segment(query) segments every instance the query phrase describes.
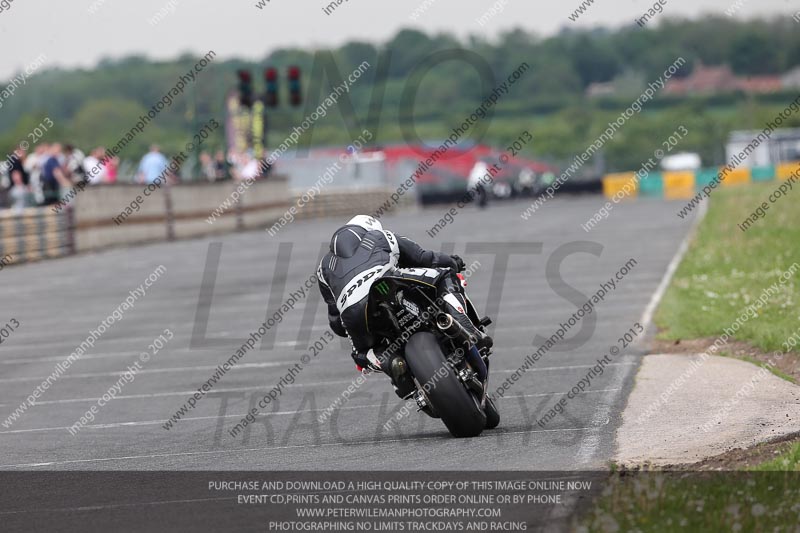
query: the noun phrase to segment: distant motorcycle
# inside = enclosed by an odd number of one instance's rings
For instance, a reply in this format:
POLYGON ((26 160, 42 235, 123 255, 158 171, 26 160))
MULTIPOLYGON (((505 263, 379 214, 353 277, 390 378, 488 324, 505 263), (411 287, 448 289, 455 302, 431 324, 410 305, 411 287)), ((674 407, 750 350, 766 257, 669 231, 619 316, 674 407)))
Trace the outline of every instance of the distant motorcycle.
MULTIPOLYGON (((369 329, 382 347, 403 355, 417 390, 407 396, 416 402, 419 410, 434 418, 440 418, 454 437, 476 437, 484 430, 496 428, 501 420, 496 407, 487 394, 490 348, 483 348, 478 355, 473 351, 464 349, 465 345, 475 345, 475 340, 444 308, 433 286, 403 275, 401 270, 384 276, 371 287, 367 312, 369 329)), ((479 319, 473 305, 467 297, 467 315, 481 331, 492 322, 488 317, 479 319)))

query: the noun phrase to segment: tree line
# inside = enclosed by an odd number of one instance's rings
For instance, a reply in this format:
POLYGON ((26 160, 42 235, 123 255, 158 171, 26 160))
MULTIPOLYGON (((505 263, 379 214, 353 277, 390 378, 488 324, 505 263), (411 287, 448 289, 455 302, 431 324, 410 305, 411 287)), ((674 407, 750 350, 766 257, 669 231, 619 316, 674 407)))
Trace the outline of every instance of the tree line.
MULTIPOLYGON (((790 17, 743 21, 719 15, 690 20, 665 17, 657 26, 641 28, 633 24, 619 29, 565 30, 546 38, 517 28, 492 39, 476 36, 460 39, 445 33, 433 35, 405 28, 384 43, 353 41, 329 50, 281 49, 267 53, 261 61, 218 58, 188 92, 125 149, 122 159, 137 160, 154 141, 168 152, 179 151, 192 136, 196 126, 212 118, 224 119, 224 97, 235 88, 237 69, 252 69, 258 92, 263 90, 262 72, 266 65, 278 67, 283 75, 290 64, 303 68, 305 106, 289 108, 284 77, 280 93, 281 106, 268 114, 269 142, 279 143, 325 96, 334 83, 328 69, 319 69, 321 53, 345 76, 367 60, 372 67, 352 87, 346 101, 316 123, 300 145, 349 145, 349 131, 371 130, 377 144, 402 142, 412 124, 416 136, 432 142, 443 138, 491 92, 477 70, 457 61, 442 61, 419 76, 419 66, 434 53, 457 48, 485 59, 500 81, 524 63, 530 69, 497 104, 482 141, 499 146, 516 138, 523 129, 531 132, 536 140, 525 154, 559 163, 583 151, 636 96, 648 81, 657 79, 678 56, 687 59, 678 76, 687 76, 698 62, 710 65, 728 64, 740 76, 784 73, 800 65, 800 32, 790 17), (589 84, 613 82, 617 93, 600 98, 587 98, 589 84), (403 109, 403 95, 412 77, 418 85, 413 109, 403 109)), ((198 58, 188 52, 171 61, 156 61, 140 56, 101 60, 94 69, 42 69, 4 105, 1 113, 0 150, 8 153, 46 115, 56 124, 44 140, 60 140, 86 148, 113 144, 198 58)), ((685 97, 658 96, 603 149, 602 161, 609 170, 637 168, 679 124, 691 131, 680 148, 699 152, 707 165, 722 163, 724 143, 731 129, 758 129, 793 97, 783 93, 756 96, 732 92, 725 94, 685 97)), ((800 119, 793 117, 787 124, 800 126, 800 119)), ((221 148, 224 141, 221 133, 214 141, 221 148)))

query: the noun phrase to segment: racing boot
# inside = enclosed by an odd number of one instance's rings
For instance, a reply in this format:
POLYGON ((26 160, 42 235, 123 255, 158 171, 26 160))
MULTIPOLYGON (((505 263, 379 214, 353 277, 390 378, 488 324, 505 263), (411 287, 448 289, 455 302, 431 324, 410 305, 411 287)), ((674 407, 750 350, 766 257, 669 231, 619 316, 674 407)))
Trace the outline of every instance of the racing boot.
POLYGON ((407 361, 400 355, 393 352, 382 352, 379 357, 381 370, 389 376, 391 380, 396 394, 402 399, 404 399, 412 394, 416 390, 416 386, 408 369, 407 361))

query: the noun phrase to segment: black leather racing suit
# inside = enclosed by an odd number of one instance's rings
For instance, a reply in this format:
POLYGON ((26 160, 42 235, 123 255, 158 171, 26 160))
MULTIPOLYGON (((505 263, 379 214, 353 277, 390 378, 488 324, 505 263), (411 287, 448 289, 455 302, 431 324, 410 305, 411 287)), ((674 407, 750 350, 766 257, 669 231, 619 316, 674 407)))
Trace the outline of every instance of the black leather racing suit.
POLYGON ((477 331, 464 311, 467 307, 462 287, 455 275, 458 271, 458 264, 451 256, 424 249, 415 242, 386 230, 368 230, 360 226, 346 225, 335 232, 331 240, 329 253, 324 256, 318 268, 319 286, 323 297, 328 306, 328 317, 331 329, 338 335, 344 337, 349 336, 353 346, 352 356, 358 366, 364 368, 369 366, 366 357, 367 352, 374 347, 374 340, 367 328, 365 310, 371 285, 389 271, 416 268, 439 269, 439 272, 432 272, 440 296, 452 294, 444 299, 447 311, 469 331, 477 331))

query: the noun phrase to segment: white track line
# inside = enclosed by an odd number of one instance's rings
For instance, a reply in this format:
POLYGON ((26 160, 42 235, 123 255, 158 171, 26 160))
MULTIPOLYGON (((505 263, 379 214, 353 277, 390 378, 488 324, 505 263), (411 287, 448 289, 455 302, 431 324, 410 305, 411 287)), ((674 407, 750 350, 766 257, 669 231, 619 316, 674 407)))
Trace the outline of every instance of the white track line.
MULTIPOLYGON (((592 365, 577 365, 553 367, 534 368, 526 370, 523 373, 552 370, 566 370, 579 369, 594 368, 597 364, 592 365)), ((498 374, 513 373, 518 372, 519 368, 511 370, 491 370, 489 374, 498 374)), ((619 363, 610 363, 606 365, 606 367, 613 366, 629 366, 636 365, 636 362, 623 362, 619 363)))
MULTIPOLYGON (((0 360, 0 364, 32 364, 54 362, 61 362, 65 360, 65 356, 47 356, 43 357, 21 358, 16 359, 0 360)), ((77 360, 84 360, 110 358, 132 358, 137 356, 142 352, 125 351, 127 352, 107 353, 101 353, 92 355, 88 354, 82 356, 77 360)))
MULTIPOLYGON (((626 379, 631 372, 632 368, 619 365, 620 369, 614 372, 610 385, 616 387, 599 401, 598 406, 592 417, 591 425, 597 425, 601 421, 606 421, 610 420, 614 396, 619 393, 610 392, 613 390, 621 391, 626 379)), ((600 428, 598 427, 584 436, 582 440, 576 455, 578 469, 584 469, 591 468, 594 459, 601 443, 601 435, 600 428)))
MULTIPOLYGON (((122 427, 132 427, 164 424, 168 420, 151 420, 147 421, 116 422, 112 423, 88 425, 82 429, 110 429, 122 427)), ((70 430, 70 427, 47 427, 30 429, 0 431, 1 435, 70 430)), ((182 418, 179 422, 190 421, 201 421, 224 418, 244 418, 248 413, 204 416, 182 418)), ((327 407, 323 409, 311 409, 291 411, 281 411, 261 413, 257 416, 283 416, 296 415, 300 413, 310 413, 327 411, 327 407)), ((567 394, 566 392, 548 392, 544 393, 510 395, 498 399, 505 400, 520 398, 545 397, 567 394)), ((374 409, 384 404, 369 404, 367 405, 341 406, 335 410, 374 409)), ((599 389, 583 391, 575 396, 617 391, 621 389, 599 389)))
MULTIPOLYGON (((114 397, 114 400, 138 400, 164 397, 185 396, 190 396, 194 394, 196 390, 190 391, 173 391, 169 392, 122 395, 114 397)), ((68 404, 73 403, 96 402, 101 398, 95 397, 87 398, 75 398, 52 400, 35 401, 32 407, 38 406, 68 404)), ((264 391, 269 390, 263 385, 218 389, 212 389, 206 395, 220 394, 233 392, 264 391)), ((285 384, 286 388, 306 387, 313 386, 315 387, 333 384, 349 384, 353 380, 337 380, 333 381, 323 381, 304 383, 285 384)), ((592 368, 597 365, 582 365, 578 366, 547 367, 539 369, 529 369, 527 372, 584 368, 592 368)), ((496 370, 491 373, 498 374, 515 373, 517 369, 512 370, 496 370)), ((613 363, 606 366, 628 365, 632 365, 636 363, 613 363)), ((0 404, 0 406, 6 406, 12 404, 0 404)))
MULTIPOLYGON (((290 449, 315 448, 346 446, 380 445, 399 442, 415 442, 427 440, 443 440, 447 438, 454 443, 454 440, 440 435, 434 436, 418 437, 403 439, 390 439, 312 444, 308 444, 229 450, 217 450, 193 452, 180 452, 174 453, 87 459, 17 464, 0 465, 0 469, 7 468, 22 468, 45 467, 72 464, 79 464, 103 462, 161 458, 221 454, 226 455, 251 452, 260 452, 290 449)), ((585 427, 552 429, 525 430, 517 431, 488 433, 476 439, 484 438, 489 439, 498 434, 507 435, 541 433, 553 433, 591 430, 596 428, 589 426, 585 427)), ((608 423, 607 419, 604 424, 608 423)))
MULTIPOLYGON (((128 357, 133 358, 142 353, 142 349, 138 351, 102 352, 95 354, 84 354, 76 360, 115 359, 128 357)), ((53 362, 62 362, 67 358, 64 356, 46 356, 42 357, 20 358, 0 360, 0 364, 33 364, 53 362)), ((209 350, 194 350, 182 348, 183 349, 173 350, 164 349, 161 353, 167 353, 171 358, 183 356, 192 356, 196 357, 200 351, 209 352, 209 350)), ((217 354, 221 351, 217 349, 217 354)), ((302 350, 297 350, 298 354, 302 350)), ((282 347, 276 346, 276 349, 282 347)), ((294 345, 298 343, 290 343, 294 345)))
POLYGON ((660 303, 676 271, 687 251, 699 224, 705 216, 708 208, 708 202, 703 202, 697 215, 689 231, 681 243, 678 250, 671 260, 665 273, 659 285, 651 298, 640 319, 640 323, 647 331, 651 324, 655 311, 660 303))
MULTIPOLYGON (((135 375, 144 374, 151 374, 166 373, 217 370, 220 365, 210 366, 176 367, 166 368, 146 369, 138 370, 135 375)), ((66 374, 59 377, 59 380, 101 377, 118 377, 124 374, 127 370, 95 373, 71 374, 66 374)), ((238 363, 229 370, 229 372, 239 369, 262 368, 285 366, 285 362, 278 361, 279 362, 248 363, 238 363)), ((6 378, 0 379, 0 383, 11 383, 21 381, 45 381, 47 376, 43 377, 26 377, 6 378)), ((294 361, 291 364, 298 362, 294 361)))
MULTIPOLYGON (((161 397, 184 396, 192 396, 197 390, 191 391, 180 391, 116 396, 113 400, 125 400, 148 399, 161 397)), ((50 400, 42 401, 36 401, 33 406, 44 405, 53 405, 73 403, 92 402, 96 402, 101 398, 73 398, 71 399, 50 400)), ((254 386, 220 389, 213 389, 205 395, 221 394, 232 392, 265 391, 268 389, 263 385, 254 386)), ((350 382, 338 381, 334 383, 348 383, 350 382)))
MULTIPOLYGON (((29 349, 51 347, 57 350, 65 350, 64 341, 41 342, 36 342, 37 337, 32 336, 26 337, 22 337, 14 336, 22 341, 31 341, 23 343, 26 345, 22 348, 29 349)), ((242 343, 237 343, 239 339, 230 337, 231 346, 227 347, 214 347, 208 348, 204 347, 192 349, 187 348, 183 349, 188 352, 206 352, 231 350, 235 351, 242 343)), ((301 344, 296 341, 275 341, 273 348, 290 347, 294 347, 301 344)), ((148 340, 146 337, 129 337, 123 340, 129 343, 148 340)), ((52 359, 58 361, 63 360, 66 356, 52 359)), ((81 341, 77 341, 74 345, 74 349, 78 347, 81 341)), ((97 340, 99 348, 102 337, 97 340)), ((189 322, 187 326, 193 326, 194 322, 189 322)), ((246 334, 241 341, 247 341, 246 334)), ((117 339, 116 341, 120 342, 124 339, 117 339)), ((139 354, 141 350, 132 353, 139 354)), ((325 332, 320 329, 320 334, 325 332)), ((314 330, 311 331, 313 337, 314 330)), ((215 335, 220 332, 214 332, 215 335)), ((222 332, 226 334, 231 332, 222 332)), ((115 341, 107 341, 110 343, 115 341)), ((178 329, 173 326, 174 329, 178 329)))
MULTIPOLYGON (((136 374, 149 373, 183 372, 195 370, 215 370, 217 366, 200 366, 196 367, 187 367, 145 370, 141 370, 136 374)), ((72 378, 115 377, 121 376, 126 371, 116 371, 114 372, 65 375, 58 379, 72 378)), ((597 365, 573 365, 571 366, 543 367, 529 369, 524 373, 547 371, 592 368, 597 365)), ((322 385, 351 383, 352 380, 337 380, 333 381, 321 381, 309 383, 296 383, 287 385, 284 387, 304 387, 322 385)), ((231 369, 242 368, 260 368, 285 366, 284 362, 270 362, 266 363, 249 363, 239 364, 231 369)), ((177 392, 168 392, 126 396, 117 396, 115 399, 144 398, 184 394, 177 392)), ((7 382, 11 383, 19 381, 43 381, 48 378, 34 377, 21 377, 17 378, 8 378, 0 379, 0 383, 7 382)), ((517 369, 493 370, 493 374, 515 373, 517 369)), ((606 366, 621 365, 630 365, 636 363, 613 363, 606 366)), ((61 401, 35 402, 34 405, 60 402, 61 401)), ((74 401, 84 401, 84 398, 77 400, 64 400, 64 404, 74 401)), ((193 395, 195 391, 186 391, 185 394, 193 395)), ((249 390, 251 387, 232 390, 249 390)), ((87 398, 86 400, 97 400, 87 398)), ((252 387, 256 389, 260 387, 252 387)))

